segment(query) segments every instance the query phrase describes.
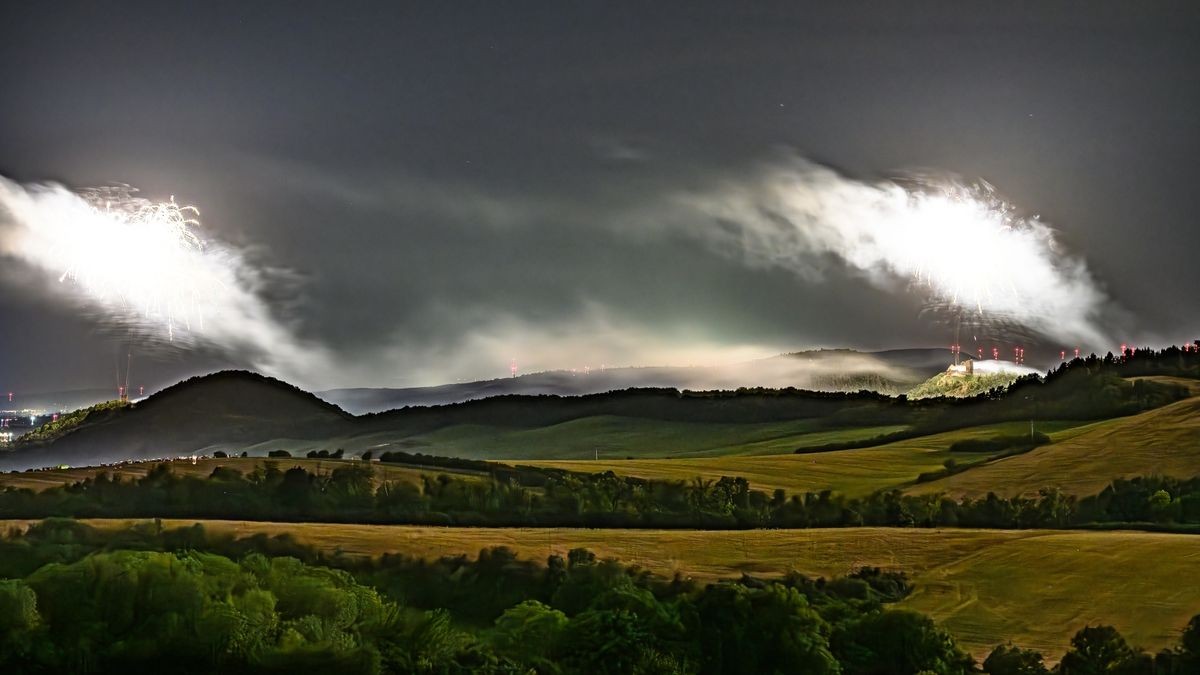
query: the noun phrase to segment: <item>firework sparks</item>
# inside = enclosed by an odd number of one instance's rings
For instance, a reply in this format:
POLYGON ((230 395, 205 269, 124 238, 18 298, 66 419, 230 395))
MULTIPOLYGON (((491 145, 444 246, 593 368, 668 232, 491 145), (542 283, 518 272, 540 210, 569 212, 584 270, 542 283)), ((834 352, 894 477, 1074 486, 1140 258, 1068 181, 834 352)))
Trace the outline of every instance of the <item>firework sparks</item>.
POLYGON ((697 231, 694 216, 684 220, 688 231, 711 238, 718 251, 738 253, 751 263, 789 269, 810 280, 823 275, 823 256, 833 255, 883 289, 895 290, 899 280, 928 301, 932 310, 949 315, 956 322, 983 323, 1014 332, 1029 330, 1048 336, 1082 338, 1099 343, 1106 340, 1097 318, 1106 300, 1082 259, 1062 252, 1052 228, 1036 217, 1021 216, 986 184, 967 185, 950 179, 864 182, 841 176, 832 170, 799 159, 767 168, 756 177, 723 184, 715 190, 681 195, 682 202, 720 226, 697 231))
POLYGON ((202 332, 207 299, 216 290, 226 285, 219 271, 204 265, 205 245, 197 232, 199 211, 195 207, 178 205, 172 195, 169 201, 157 202, 137 196, 132 188, 123 187, 85 189, 80 202, 68 203, 58 217, 43 222, 50 260, 63 271, 57 276, 60 283, 72 282, 95 300, 140 322, 158 325, 165 329, 168 339, 174 340, 177 327, 202 332))
POLYGON ((91 189, 75 192, 58 185, 23 186, 0 178, 0 256, 20 260, 33 269, 43 271, 50 287, 98 320, 134 330, 146 340, 169 342, 186 347, 201 343, 243 357, 251 365, 270 372, 296 376, 295 364, 325 367, 329 355, 321 347, 302 343, 291 329, 276 318, 260 294, 266 283, 263 269, 248 262, 242 251, 202 237, 198 210, 175 200, 155 201, 140 197, 129 187, 91 189))

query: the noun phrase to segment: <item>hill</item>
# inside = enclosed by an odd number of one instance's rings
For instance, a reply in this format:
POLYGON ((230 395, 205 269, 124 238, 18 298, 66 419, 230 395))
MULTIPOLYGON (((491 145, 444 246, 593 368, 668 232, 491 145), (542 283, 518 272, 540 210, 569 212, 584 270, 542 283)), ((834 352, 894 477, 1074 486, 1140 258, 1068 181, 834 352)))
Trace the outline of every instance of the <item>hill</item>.
POLYGON ((908 396, 913 399, 944 397, 971 397, 1007 387, 1021 376, 1014 373, 1004 372, 977 374, 959 374, 943 372, 922 383, 908 392, 908 396))
MULTIPOLYGON (((983 658, 1002 636, 1023 647, 1041 650, 1052 660, 1066 651, 1071 634, 1087 624, 1114 624, 1131 643, 1152 650, 1175 644, 1180 630, 1200 606, 1200 587, 1180 582, 1200 554, 1200 536, 1155 533, 872 528, 731 531, 463 528, 225 521, 202 521, 211 534, 290 536, 302 543, 347 556, 379 556, 385 553, 399 553, 426 559, 475 553, 484 547, 507 546, 522 557, 540 561, 579 546, 668 577, 677 573, 703 581, 742 575, 777 576, 792 570, 813 576, 835 577, 869 565, 907 572, 916 590, 903 604, 932 616, 978 658, 983 658)), ((130 520, 83 521, 100 528, 124 528, 130 520)), ((196 521, 162 521, 166 527, 188 525, 196 521)), ((5 531, 22 524, 18 521, 0 521, 5 531)))
POLYGON ((945 492, 954 496, 982 496, 991 491, 1003 496, 1035 493, 1042 487, 1058 487, 1068 494, 1085 495, 1097 493, 1115 478, 1151 474, 1187 478, 1200 474, 1200 397, 1193 397, 1167 406, 1132 416, 1095 423, 1078 429, 1067 438, 1022 454, 982 465, 952 476, 910 488, 913 493, 945 492))
POLYGON ((53 434, 34 434, 29 440, 19 439, 8 452, 0 453, 0 470, 21 469, 31 466, 78 465, 184 455, 221 449, 238 450, 241 446, 283 436, 318 438, 343 433, 352 418, 336 407, 281 381, 254 374, 234 370, 184 381, 139 402, 84 419, 53 434))
POLYGON ((951 351, 943 349, 903 349, 867 352, 844 349, 822 349, 785 354, 769 358, 724 366, 668 367, 633 367, 548 371, 512 377, 427 387, 335 389, 319 392, 319 396, 355 414, 387 411, 404 407, 441 405, 506 395, 542 395, 577 396, 633 388, 667 388, 683 390, 735 389, 742 387, 796 388, 835 392, 869 390, 892 394, 901 393, 943 369, 952 359, 951 351))

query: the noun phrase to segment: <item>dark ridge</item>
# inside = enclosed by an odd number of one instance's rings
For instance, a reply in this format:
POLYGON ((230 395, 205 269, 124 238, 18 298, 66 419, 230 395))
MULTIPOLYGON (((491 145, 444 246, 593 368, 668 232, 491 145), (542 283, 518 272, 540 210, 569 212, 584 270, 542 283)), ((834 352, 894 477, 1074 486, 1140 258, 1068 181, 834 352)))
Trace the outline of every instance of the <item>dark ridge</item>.
POLYGON ((351 419, 355 417, 336 405, 325 400, 310 392, 290 383, 252 371, 231 369, 191 377, 154 393, 133 407, 144 408, 185 392, 190 388, 213 383, 246 381, 275 387, 337 414, 345 419, 351 419))

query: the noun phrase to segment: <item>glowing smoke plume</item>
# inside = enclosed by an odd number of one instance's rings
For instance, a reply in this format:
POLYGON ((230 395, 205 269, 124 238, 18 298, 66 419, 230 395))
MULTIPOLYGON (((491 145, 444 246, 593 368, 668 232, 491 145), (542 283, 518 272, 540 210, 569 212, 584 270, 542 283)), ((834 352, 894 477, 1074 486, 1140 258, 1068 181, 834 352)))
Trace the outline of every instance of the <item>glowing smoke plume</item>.
POLYGON ((241 251, 201 239, 196 210, 173 202, 155 202, 137 197, 127 188, 94 189, 77 193, 55 184, 25 186, 0 178, 0 256, 17 260, 46 273, 47 284, 105 322, 114 320, 147 335, 178 343, 210 345, 248 359, 255 368, 301 376, 294 368, 299 364, 319 368, 326 357, 323 350, 304 345, 274 317, 258 293, 264 282, 261 271, 247 263, 241 251))
POLYGON ((681 195, 688 231, 709 241, 720 251, 744 256, 752 264, 783 267, 809 277, 818 273, 819 256, 832 254, 889 291, 901 286, 921 293, 933 304, 976 323, 999 322, 1017 324, 1047 336, 1099 345, 1109 342, 1098 324, 1106 299, 1083 260, 1062 250, 1052 229, 1035 217, 1020 217, 985 186, 970 187, 952 182, 928 183, 909 188, 894 182, 860 182, 808 162, 796 160, 769 168, 752 178, 724 183, 714 190, 681 195), (694 228, 696 218, 716 222, 718 227, 694 228))
MULTIPOLYGON (((302 383, 391 385, 398 376, 420 384, 486 375, 498 362, 506 365, 515 348, 545 356, 540 368, 568 367, 583 357, 610 363, 621 353, 622 363, 739 362, 748 358, 739 349, 765 355, 779 350, 770 346, 705 343, 700 335, 668 335, 662 326, 634 326, 616 316, 598 323, 574 319, 561 327, 513 324, 490 314, 464 321, 452 338, 416 342, 402 334, 344 360, 324 345, 307 342, 275 315, 264 299, 266 274, 242 251, 201 236, 197 212, 173 201, 153 202, 119 189, 76 192, 54 184, 25 186, 0 178, 0 258, 38 271, 46 286, 101 322, 125 325, 177 344, 211 345, 269 374, 302 383)), ((621 222, 657 223, 709 243, 716 250, 756 265, 785 268, 807 278, 818 277, 823 259, 832 255, 888 291, 919 292, 930 304, 967 323, 1011 323, 1074 344, 1107 345, 1100 315, 1107 300, 1082 259, 1062 251, 1051 228, 1035 218, 1021 217, 986 189, 946 181, 907 186, 894 182, 859 182, 803 160, 792 160, 694 192, 680 193, 620 218, 621 222)), ((467 316, 467 308, 454 307, 454 317, 467 316)))

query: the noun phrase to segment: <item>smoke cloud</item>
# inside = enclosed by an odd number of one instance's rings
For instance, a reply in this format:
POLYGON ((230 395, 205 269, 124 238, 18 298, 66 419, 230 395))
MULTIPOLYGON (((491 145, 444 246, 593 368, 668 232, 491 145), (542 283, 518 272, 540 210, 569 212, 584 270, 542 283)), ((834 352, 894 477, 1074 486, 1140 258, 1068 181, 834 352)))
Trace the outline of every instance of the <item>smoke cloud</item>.
POLYGON ((1110 342, 1100 322, 1107 298, 1083 259, 1064 250, 1051 227, 1035 217, 1022 217, 1009 205, 999 200, 988 185, 969 186, 953 181, 915 180, 907 186, 895 181, 862 182, 801 159, 790 159, 736 179, 720 181, 708 189, 678 193, 665 211, 651 217, 710 244, 714 250, 743 259, 748 265, 785 268, 810 281, 818 281, 830 255, 886 291, 921 293, 933 307, 963 323, 1016 325, 1070 343, 1102 345, 1110 342))
POLYGON ((21 263, 33 272, 34 286, 69 304, 101 324, 115 324, 135 335, 141 349, 159 343, 212 347, 232 355, 265 372, 303 380, 328 369, 331 357, 322 346, 307 344, 275 316, 262 295, 268 271, 249 262, 244 251, 203 239, 192 209, 169 202, 157 203, 136 197, 131 190, 118 188, 77 193, 57 184, 22 185, 0 177, 0 257, 21 263))
MULTIPOLYGON (((250 251, 208 239, 186 206, 140 199, 127 190, 77 192, 56 184, 22 185, 0 177, 0 258, 17 263, 54 301, 65 302, 99 323, 127 327, 147 341, 215 349, 257 370, 311 387, 424 385, 504 376, 510 359, 517 358, 521 372, 625 366, 700 366, 693 387, 773 385, 813 386, 836 375, 801 362, 767 364, 776 374, 748 369, 745 364, 804 345, 748 339, 716 340, 701 316, 686 327, 632 322, 598 300, 582 301, 570 316, 537 317, 509 315, 504 307, 453 306, 405 319, 432 327, 419 335, 401 330, 379 333, 379 340, 343 355, 321 340, 306 340, 271 297, 278 297, 278 271, 259 264, 250 251)), ((830 265, 852 269, 889 293, 919 293, 942 317, 965 325, 1015 326, 1071 344, 1104 345, 1108 340, 1101 316, 1109 300, 1081 257, 1065 251, 1052 228, 1035 217, 1022 217, 984 185, 970 186, 954 181, 859 181, 802 159, 790 158, 751 171, 708 178, 699 189, 661 191, 582 216, 590 227, 622 237, 689 237, 752 267, 788 269, 815 290, 830 265)), ((544 205, 496 198, 500 214, 524 213, 536 221, 544 205)), ((881 363, 838 364, 850 374, 881 373, 881 363)), ((483 212, 474 219, 489 225, 483 212)))

